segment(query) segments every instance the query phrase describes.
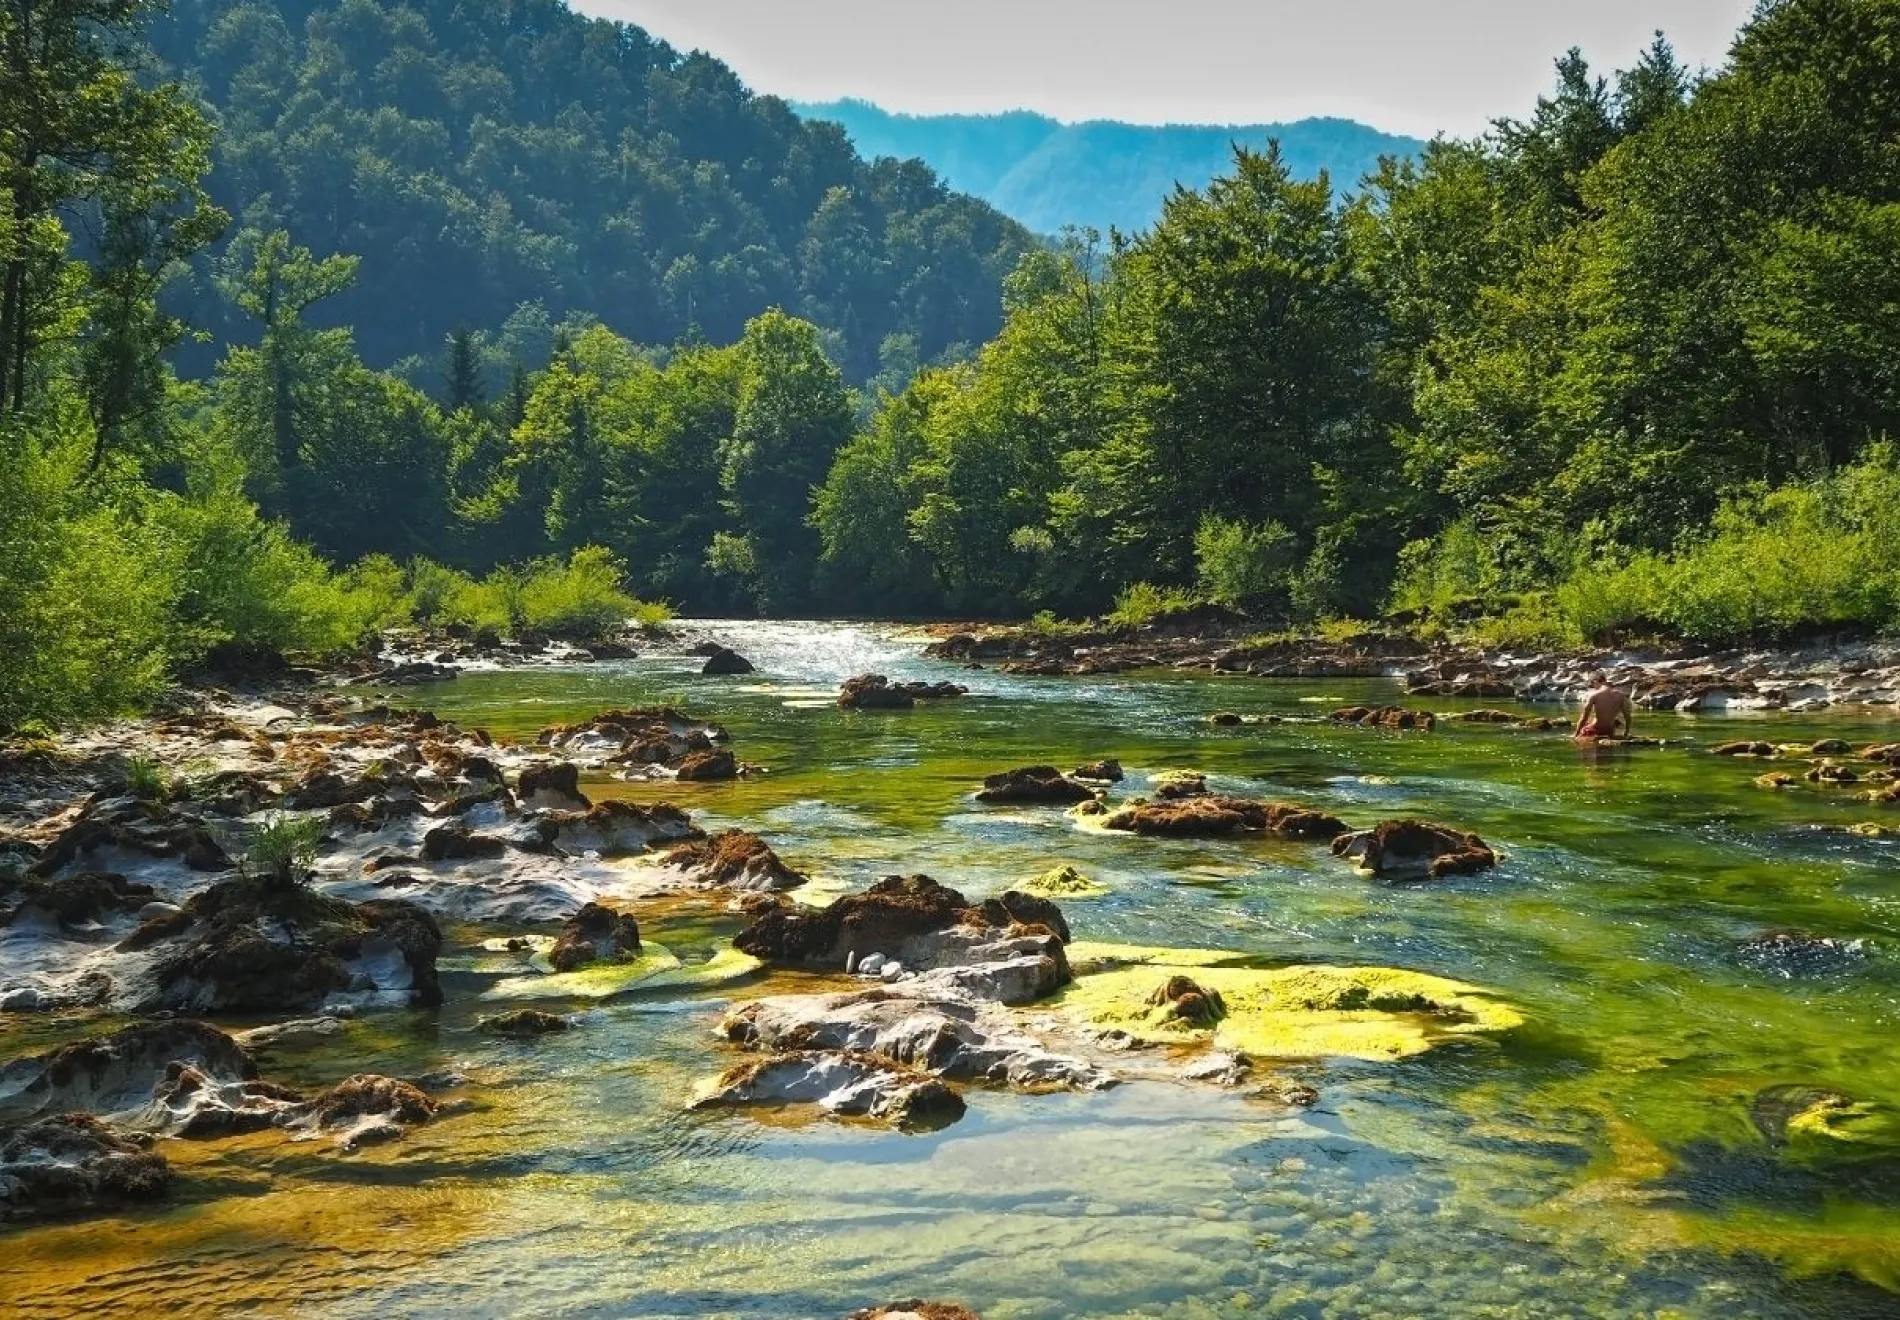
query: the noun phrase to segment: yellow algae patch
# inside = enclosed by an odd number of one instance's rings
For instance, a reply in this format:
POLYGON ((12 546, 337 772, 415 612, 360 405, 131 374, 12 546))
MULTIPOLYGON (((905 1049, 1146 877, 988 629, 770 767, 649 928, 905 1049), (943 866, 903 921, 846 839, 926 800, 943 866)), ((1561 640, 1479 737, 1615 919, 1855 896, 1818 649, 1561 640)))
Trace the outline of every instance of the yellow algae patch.
POLYGON ((638 982, 632 988, 638 990, 697 988, 725 985, 751 976, 764 966, 763 960, 733 948, 723 948, 707 961, 694 964, 681 964, 672 969, 659 972, 638 982))
MULTIPOLYGON (((648 942, 643 944, 640 956, 630 961, 594 964, 571 972, 518 976, 499 981, 480 996, 484 1000, 559 998, 603 999, 622 992, 656 975, 677 970, 682 966, 681 961, 663 946, 648 942)), ((536 964, 541 966, 543 959, 537 955, 536 964)))
POLYGON ((1164 969, 1163 980, 1167 971, 1205 967, 1240 967, 1259 961, 1258 955, 1226 951, 1156 947, 1085 941, 1075 941, 1064 947, 1073 974, 1079 977, 1131 967, 1150 967, 1164 969))
POLYGON ((1397 969, 1312 965, 1267 969, 1220 964, 1239 956, 1202 951, 1139 950, 1135 965, 1114 968, 1115 955, 1108 946, 1084 947, 1076 979, 1050 1006, 1093 1031, 1120 1030, 1137 1039, 1161 1043, 1207 1043, 1254 1058, 1347 1057, 1380 1061, 1416 1055, 1451 1037, 1502 1031, 1522 1024, 1521 1014, 1470 986, 1429 975, 1397 969), (1183 1019, 1166 1003, 1155 1004, 1156 992, 1175 974, 1189 975, 1197 987, 1218 997, 1225 1011, 1211 1026, 1183 1019))
POLYGON ((1021 891, 1046 897, 1076 900, 1099 897, 1111 892, 1108 887, 1085 875, 1072 865, 1065 864, 1053 868, 1018 886, 1021 891))

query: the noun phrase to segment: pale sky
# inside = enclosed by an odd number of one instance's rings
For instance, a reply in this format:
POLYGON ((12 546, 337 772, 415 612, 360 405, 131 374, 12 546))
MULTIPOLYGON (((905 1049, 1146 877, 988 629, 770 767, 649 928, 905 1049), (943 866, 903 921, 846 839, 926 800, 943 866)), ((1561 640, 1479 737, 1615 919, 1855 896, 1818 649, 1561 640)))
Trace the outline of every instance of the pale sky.
POLYGON ((890 109, 918 113, 1034 109, 1064 120, 1111 118, 1140 122, 1274 122, 1336 114, 1416 136, 1476 134, 1498 115, 1522 116, 1552 83, 1552 59, 1574 44, 1603 72, 1630 64, 1660 26, 1690 67, 1719 65, 1754 0, 1187 0, 574 0, 584 13, 636 22, 682 50, 705 49, 731 64, 753 89, 795 100, 867 99, 890 109))

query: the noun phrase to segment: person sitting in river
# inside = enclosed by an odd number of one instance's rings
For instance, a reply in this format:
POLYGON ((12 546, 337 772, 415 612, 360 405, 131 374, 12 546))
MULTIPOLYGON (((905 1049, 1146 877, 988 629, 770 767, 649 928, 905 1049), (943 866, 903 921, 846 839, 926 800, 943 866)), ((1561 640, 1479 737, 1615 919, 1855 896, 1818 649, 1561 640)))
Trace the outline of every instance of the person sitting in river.
POLYGON ((1592 675, 1593 691, 1588 696, 1574 733, 1574 738, 1628 738, 1633 730, 1633 706, 1628 695, 1612 684, 1601 674, 1592 675))

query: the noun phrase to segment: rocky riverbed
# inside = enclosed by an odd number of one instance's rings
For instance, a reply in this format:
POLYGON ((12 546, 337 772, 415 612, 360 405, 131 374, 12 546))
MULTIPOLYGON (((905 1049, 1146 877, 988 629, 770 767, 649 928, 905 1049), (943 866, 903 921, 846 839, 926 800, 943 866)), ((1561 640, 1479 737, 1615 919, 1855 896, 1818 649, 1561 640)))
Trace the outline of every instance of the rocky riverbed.
MULTIPOLYGON (((95 1241, 105 1278, 118 1249, 82 1235, 96 1221, 136 1253, 204 1215, 239 1232, 236 1170, 273 1170, 285 1216, 358 1176, 383 1184, 435 1253, 392 1271, 390 1287, 416 1287, 481 1234, 423 1208, 444 1176, 493 1196, 540 1199, 570 1242, 584 1220, 543 1200, 552 1188, 660 1169, 651 1196, 710 1232, 753 1231, 740 1203, 665 1181, 696 1157, 740 1181, 767 1175, 748 1150, 863 1151, 931 1187, 949 1171, 918 1167, 947 1142, 984 1152, 1053 1123, 1082 1143, 1171 1121, 1208 1171, 1250 1168, 1198 1125, 1213 1114, 1289 1151, 1279 1178, 1304 1183, 1327 1141, 1349 1140, 1358 1193, 1217 1248, 1223 1271, 1251 1270, 1258 1233, 1314 1232, 1290 1268, 1324 1294, 1330 1225, 1439 1135, 1472 1196, 1500 1153, 1452 1132, 1504 1104, 1569 1153, 1600 1150, 1575 1118, 1599 1105, 1672 1159, 1706 1159, 1666 1077, 1630 1090, 1653 1047, 1691 1059, 1734 1001, 1782 1026, 1778 1077, 1727 1050, 1687 1091, 1720 1095, 1772 1166, 1851 1190, 1890 1165, 1879 1069, 1839 1070, 1801 1052, 1812 995, 1861 994, 1834 1022, 1852 1040, 1878 1040, 1888 941, 1844 898, 1881 853, 1891 761, 1873 723, 1802 726, 1802 710, 1724 716, 1778 722, 1769 737, 1713 737, 1690 720, 1647 747, 1579 748, 1517 695, 1403 693, 1403 683, 1251 685, 1213 674, 1076 684, 918 659, 914 641, 841 648, 836 633, 746 634, 735 626, 670 646, 668 661, 470 660, 451 678, 369 687, 349 673, 183 693, 164 715, 55 739, 15 740, 0 758, 0 1211, 29 1249, 1 1280, 46 1303, 59 1242, 95 1241), (1685 786, 1771 818, 1785 875, 1836 857, 1849 869, 1828 902, 1730 900, 1671 920, 1711 998, 1680 1030, 1637 976, 1626 942, 1671 883, 1644 868, 1655 839, 1596 817, 1584 835, 1529 805, 1514 779, 1568 801, 1578 772, 1595 782, 1685 786), (1579 998, 1526 969, 1575 966, 1586 938, 1608 996, 1579 998), (1784 793, 1755 789, 1765 771, 1790 778, 1784 793)), ((798 1297, 696 1307, 674 1293, 652 1313, 959 1315, 951 1302, 864 1305, 875 1297, 958 1296, 990 1316, 1098 1313, 1137 1298, 1222 1298, 1213 1314, 1250 1310, 1203 1274, 1121 1284, 1109 1273, 1059 1302, 982 1250, 991 1279, 907 1246, 845 1293, 812 1281, 798 1297)), ((833 1220, 800 1230, 813 1245, 864 1241, 842 1206, 907 1196, 903 1182, 848 1191, 820 1164, 799 1176, 824 1187, 833 1220)), ((1130 1145, 1099 1195, 1151 1185, 1176 1217, 1184 1146, 1157 1165, 1130 1145)), ((1667 1163, 1621 1150, 1596 1192, 1668 1196, 1667 1163)), ((1609 1262, 1566 1247, 1551 1267, 1597 1281, 1604 1314, 1636 1314, 1641 1286, 1607 1283, 1609 1262)), ((1526 1146, 1504 1181, 1568 1196, 1575 1178, 1526 1146)), ((1478 1285, 1445 1260, 1440 1300, 1461 1306, 1478 1285)), ((1022 1215, 1032 1204, 1004 1183, 987 1214, 1022 1215)), ((1509 1212, 1487 1192, 1475 1242, 1509 1212)), ((1173 1253, 1196 1236, 1145 1221, 1173 1253)), ((221 1247, 186 1273, 220 1279, 221 1247)), ((1376 1231, 1412 1252, 1388 1208, 1376 1231)))

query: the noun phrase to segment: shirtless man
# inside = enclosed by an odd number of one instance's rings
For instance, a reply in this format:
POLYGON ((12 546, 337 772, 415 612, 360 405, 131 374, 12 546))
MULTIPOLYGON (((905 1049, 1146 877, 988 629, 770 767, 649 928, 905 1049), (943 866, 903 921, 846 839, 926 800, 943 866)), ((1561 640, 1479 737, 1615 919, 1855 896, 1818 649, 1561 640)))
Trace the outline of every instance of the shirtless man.
POLYGON ((1633 728, 1633 706, 1628 696, 1620 689, 1610 684, 1602 674, 1592 675, 1593 690, 1587 699, 1573 736, 1577 738, 1628 738, 1633 728))

